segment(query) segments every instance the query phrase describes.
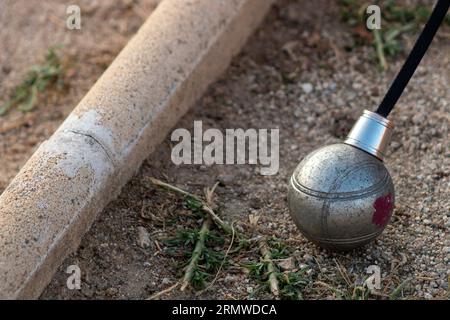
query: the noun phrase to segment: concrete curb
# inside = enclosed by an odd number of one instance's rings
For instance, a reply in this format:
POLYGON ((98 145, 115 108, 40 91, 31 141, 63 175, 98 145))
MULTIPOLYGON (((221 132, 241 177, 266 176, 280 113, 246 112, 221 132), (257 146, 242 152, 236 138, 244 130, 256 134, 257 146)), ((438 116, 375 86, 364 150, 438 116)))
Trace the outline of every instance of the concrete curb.
POLYGON ((273 0, 164 0, 52 137, 43 143, 0 197, 0 299, 37 298, 51 279, 56 269, 67 255, 77 247, 83 234, 88 230, 96 215, 114 197, 139 167, 141 163, 158 145, 165 137, 171 128, 205 90, 227 67, 232 57, 236 54, 265 15, 273 0))

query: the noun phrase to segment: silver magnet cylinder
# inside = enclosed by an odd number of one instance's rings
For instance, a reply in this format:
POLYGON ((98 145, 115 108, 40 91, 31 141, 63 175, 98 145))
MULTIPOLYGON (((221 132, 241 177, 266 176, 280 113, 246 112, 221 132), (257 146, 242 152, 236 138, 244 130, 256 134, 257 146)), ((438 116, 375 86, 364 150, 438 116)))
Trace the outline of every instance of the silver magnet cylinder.
POLYGON ((378 114, 367 110, 365 110, 362 115, 355 124, 346 138, 345 143, 354 146, 367 152, 382 160, 383 160, 387 146, 388 146, 392 134, 393 126, 392 122, 378 114))

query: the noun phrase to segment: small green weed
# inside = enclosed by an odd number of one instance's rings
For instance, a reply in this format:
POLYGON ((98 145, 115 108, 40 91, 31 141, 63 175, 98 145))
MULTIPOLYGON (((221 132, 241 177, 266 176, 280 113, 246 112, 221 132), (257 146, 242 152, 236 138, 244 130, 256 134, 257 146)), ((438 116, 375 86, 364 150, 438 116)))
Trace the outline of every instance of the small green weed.
POLYGON ((57 53, 55 47, 48 50, 43 63, 44 64, 33 66, 26 75, 22 83, 15 87, 9 98, 0 108, 0 117, 7 113, 10 109, 15 108, 23 112, 31 111, 36 105, 38 101, 39 95, 52 85, 56 85, 60 90, 63 86, 63 78, 64 68, 62 67, 61 60, 57 53))
MULTIPOLYGON (((391 57, 395 57, 404 51, 404 45, 401 35, 415 32, 419 32, 421 25, 426 22, 431 13, 431 7, 425 6, 421 4, 410 6, 399 5, 397 1, 392 0, 386 1, 375 1, 374 4, 380 5, 381 13, 381 30, 372 30, 372 36, 370 36, 370 30, 366 30, 366 8, 369 5, 361 0, 341 0, 339 4, 341 8, 341 20, 354 29, 354 45, 364 45, 368 43, 367 39, 369 39, 377 55, 380 67, 383 70, 387 68, 386 56, 391 57)), ((447 15, 445 24, 450 25, 450 15, 447 15)))
MULTIPOLYGON (((302 290, 312 281, 306 272, 308 268, 295 269, 291 271, 286 271, 282 272, 276 262, 276 260, 287 259, 291 253, 288 246, 280 239, 273 237, 267 240, 267 244, 269 247, 273 266, 274 264, 275 274, 278 282, 279 290, 279 298, 289 300, 302 298, 302 290)), ((258 262, 253 262, 241 265, 249 271, 249 276, 256 280, 259 286, 253 293, 253 295, 263 290, 270 292, 268 265, 269 262, 262 259, 258 262)))

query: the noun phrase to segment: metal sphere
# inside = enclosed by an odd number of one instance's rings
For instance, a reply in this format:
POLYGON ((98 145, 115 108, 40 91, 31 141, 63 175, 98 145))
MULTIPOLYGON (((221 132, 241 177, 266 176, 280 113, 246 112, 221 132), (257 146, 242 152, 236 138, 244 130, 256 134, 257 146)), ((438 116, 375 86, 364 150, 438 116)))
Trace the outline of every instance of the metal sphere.
POLYGON ((382 161, 371 155, 351 145, 341 143, 320 148, 310 154, 297 166, 290 180, 288 198, 290 212, 293 219, 301 232, 311 241, 323 247, 338 250, 349 250, 363 245, 373 240, 381 233, 388 223, 393 211, 395 197, 394 192, 394 186, 390 175, 382 161))

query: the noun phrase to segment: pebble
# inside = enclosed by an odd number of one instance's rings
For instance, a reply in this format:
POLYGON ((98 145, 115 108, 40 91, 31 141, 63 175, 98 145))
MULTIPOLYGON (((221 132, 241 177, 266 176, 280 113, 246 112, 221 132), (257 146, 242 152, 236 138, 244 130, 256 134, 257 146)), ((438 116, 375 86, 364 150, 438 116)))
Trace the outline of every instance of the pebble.
POLYGON ((145 227, 139 226, 138 229, 138 244, 141 248, 145 248, 149 247, 151 243, 150 236, 145 227))
POLYGON ((308 254, 305 254, 303 257, 303 259, 307 262, 313 261, 314 260, 312 256, 308 254))
POLYGON ((401 144, 395 141, 392 141, 390 145, 390 146, 394 151, 400 148, 401 144))
POLYGON ((236 277, 232 275, 228 274, 228 276, 227 274, 223 281, 228 284, 233 283, 236 281, 236 277))
POLYGON ((304 93, 308 94, 312 92, 313 91, 313 87, 312 84, 308 83, 304 83, 301 85, 303 92, 304 90, 304 93))
POLYGON ((295 261, 293 257, 288 257, 290 258, 283 259, 278 261, 277 263, 281 269, 282 269, 285 271, 293 270, 295 267, 295 261))
POLYGON ((422 113, 416 113, 412 119, 412 122, 417 125, 422 125, 425 120, 425 115, 422 113))

